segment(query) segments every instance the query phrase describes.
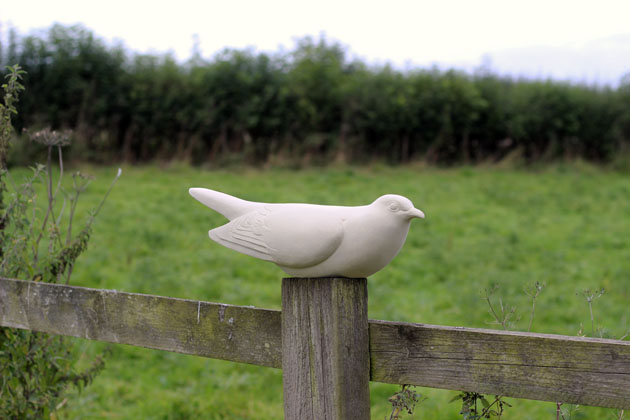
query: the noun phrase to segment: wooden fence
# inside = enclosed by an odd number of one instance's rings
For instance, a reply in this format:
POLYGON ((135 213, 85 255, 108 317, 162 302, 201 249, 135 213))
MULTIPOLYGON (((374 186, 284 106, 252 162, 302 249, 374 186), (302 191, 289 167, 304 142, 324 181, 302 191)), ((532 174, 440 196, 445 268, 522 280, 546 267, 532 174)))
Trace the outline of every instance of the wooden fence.
POLYGON ((181 299, 0 278, 0 326, 10 327, 169 351, 283 369, 285 419, 369 419, 369 381, 469 391, 545 401, 630 409, 630 342, 602 339, 367 320, 367 283, 365 279, 330 278, 326 279, 284 279, 282 285, 282 311, 181 299))

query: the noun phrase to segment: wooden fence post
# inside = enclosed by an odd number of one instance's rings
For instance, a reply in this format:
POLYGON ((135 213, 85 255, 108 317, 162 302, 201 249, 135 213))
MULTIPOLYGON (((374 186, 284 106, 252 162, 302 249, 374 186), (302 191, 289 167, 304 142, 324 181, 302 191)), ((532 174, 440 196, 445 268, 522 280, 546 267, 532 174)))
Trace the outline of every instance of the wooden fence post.
POLYGON ((282 284, 282 359, 285 420, 370 420, 369 384, 369 337, 367 313, 367 280, 344 278, 284 278, 282 284))

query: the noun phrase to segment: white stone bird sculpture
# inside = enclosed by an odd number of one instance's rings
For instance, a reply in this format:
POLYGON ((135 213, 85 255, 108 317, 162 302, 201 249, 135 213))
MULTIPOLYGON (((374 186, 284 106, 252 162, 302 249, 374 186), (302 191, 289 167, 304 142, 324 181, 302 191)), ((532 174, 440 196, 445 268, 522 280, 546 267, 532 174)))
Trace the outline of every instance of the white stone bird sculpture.
POLYGON ((198 201, 226 217, 231 222, 209 231, 210 238, 220 244, 244 254, 275 263, 289 275, 299 277, 323 277, 340 276, 354 278, 367 277, 382 269, 398 254, 404 244, 412 218, 424 218, 424 213, 414 207, 410 199, 397 195, 383 195, 369 205, 352 207, 289 203, 263 203, 246 201, 220 192, 202 188, 192 188, 188 191, 198 201))

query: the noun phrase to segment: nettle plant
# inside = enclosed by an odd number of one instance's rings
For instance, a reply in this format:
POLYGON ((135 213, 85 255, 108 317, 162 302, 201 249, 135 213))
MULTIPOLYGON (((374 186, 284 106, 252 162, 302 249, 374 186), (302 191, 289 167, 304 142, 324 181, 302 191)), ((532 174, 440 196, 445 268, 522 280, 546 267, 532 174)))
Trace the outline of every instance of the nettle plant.
MULTIPOLYGON (((86 221, 78 231, 73 231, 79 197, 86 189, 92 178, 80 172, 73 173, 71 186, 65 183, 62 148, 70 143, 71 132, 46 129, 28 135, 29 139, 46 147, 47 157, 45 164, 36 164, 23 182, 17 183, 7 168, 7 156, 14 133, 11 120, 17 113, 15 105, 23 88, 20 81, 24 73, 18 65, 8 68, 3 100, 0 104, 0 276, 55 283, 69 283, 76 259, 87 249, 94 221, 111 189, 120 175, 120 169, 98 207, 87 215, 86 221), (59 163, 54 168, 53 160, 59 163)), ((33 419, 48 418, 68 401, 63 396, 72 388, 80 390, 91 383, 92 379, 104 366, 104 354, 98 355, 83 369, 79 370, 73 352, 73 341, 57 336, 10 328, 0 328, 0 419, 33 419)))

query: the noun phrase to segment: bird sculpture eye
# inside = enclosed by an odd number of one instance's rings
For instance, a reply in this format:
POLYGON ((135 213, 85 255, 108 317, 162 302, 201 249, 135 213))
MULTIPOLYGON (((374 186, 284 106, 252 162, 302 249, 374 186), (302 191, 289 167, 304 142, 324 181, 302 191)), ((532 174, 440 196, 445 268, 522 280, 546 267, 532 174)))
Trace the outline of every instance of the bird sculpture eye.
POLYGON ((389 205, 389 209, 394 212, 398 211, 400 209, 399 204, 395 202, 391 202, 389 205))

